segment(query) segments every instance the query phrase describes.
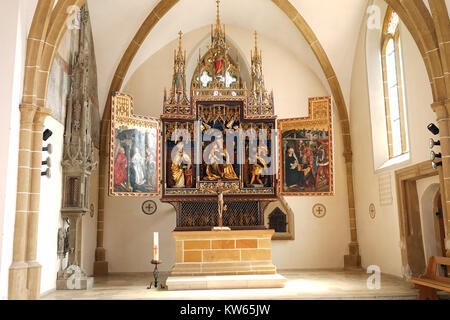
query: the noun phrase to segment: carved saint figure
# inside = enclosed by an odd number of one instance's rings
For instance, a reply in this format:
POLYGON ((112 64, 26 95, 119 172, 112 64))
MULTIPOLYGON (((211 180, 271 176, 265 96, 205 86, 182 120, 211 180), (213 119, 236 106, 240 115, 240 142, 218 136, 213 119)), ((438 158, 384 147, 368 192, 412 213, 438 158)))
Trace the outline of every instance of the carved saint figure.
POLYGON ((221 165, 222 162, 223 164, 223 160, 220 156, 219 148, 217 144, 215 142, 208 155, 207 163, 206 168, 206 176, 204 179, 209 181, 213 181, 218 180, 223 177, 223 168, 221 165))
POLYGON ((223 178, 229 180, 237 180, 239 179, 236 173, 235 172, 233 165, 232 165, 230 160, 230 156, 226 149, 225 150, 223 154, 225 157, 225 161, 226 165, 225 165, 223 174, 223 178))
POLYGON ((264 84, 263 83, 263 77, 260 64, 257 64, 252 66, 252 75, 254 80, 255 86, 256 87, 252 89, 258 89, 263 88, 264 84))
POLYGON ((250 169, 251 177, 250 184, 252 185, 256 182, 261 185, 265 184, 262 182, 261 177, 263 173, 263 169, 267 169, 267 165, 261 154, 264 152, 265 155, 267 155, 267 149, 265 146, 261 146, 257 149, 256 153, 256 148, 252 148, 251 152, 250 157, 253 161, 251 162, 250 169))
POLYGON ((217 54, 215 58, 215 72, 216 76, 222 76, 223 74, 224 65, 224 61, 222 56, 221 54, 217 54))
POLYGON ((185 188, 187 184, 187 187, 192 186, 192 164, 190 156, 184 152, 183 148, 183 144, 181 141, 176 147, 178 150, 172 162, 171 169, 172 173, 172 177, 175 183, 174 188, 185 188), (188 173, 185 175, 186 171, 188 173))
POLYGON ((183 89, 183 77, 182 73, 178 72, 177 72, 175 76, 175 84, 176 92, 178 93, 182 93, 183 89))

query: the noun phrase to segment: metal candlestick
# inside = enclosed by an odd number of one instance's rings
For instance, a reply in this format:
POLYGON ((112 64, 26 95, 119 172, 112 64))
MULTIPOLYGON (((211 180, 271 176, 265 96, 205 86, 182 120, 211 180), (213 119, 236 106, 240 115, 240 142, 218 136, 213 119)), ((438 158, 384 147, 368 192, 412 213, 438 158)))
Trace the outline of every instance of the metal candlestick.
MULTIPOLYGON (((162 261, 158 260, 159 261, 153 260, 150 263, 154 265, 154 269, 153 273, 154 279, 147 288, 147 289, 151 289, 152 287, 153 284, 154 286, 154 288, 158 288, 158 280, 159 276, 158 265, 162 263, 162 261)), ((163 289, 165 288, 161 282, 160 284, 160 288, 163 289)))

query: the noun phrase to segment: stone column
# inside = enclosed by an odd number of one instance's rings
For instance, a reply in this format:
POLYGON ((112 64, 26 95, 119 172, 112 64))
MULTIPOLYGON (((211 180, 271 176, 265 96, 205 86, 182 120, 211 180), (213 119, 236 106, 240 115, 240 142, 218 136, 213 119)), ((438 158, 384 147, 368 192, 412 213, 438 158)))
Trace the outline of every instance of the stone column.
POLYGON ((449 233, 450 229, 450 220, 448 214, 450 207, 450 120, 449 116, 450 112, 450 101, 446 101, 445 103, 436 102, 432 104, 431 108, 435 111, 437 118, 437 122, 440 132, 439 134, 440 146, 442 157, 442 168, 440 172, 441 187, 441 196, 445 229, 446 239, 445 237, 446 251, 446 255, 450 257, 450 237, 449 233))
POLYGON ((94 274, 95 276, 108 275, 108 263, 106 260, 106 252, 105 252, 103 239, 104 235, 104 216, 105 200, 108 190, 108 171, 107 173, 109 162, 109 140, 110 120, 103 120, 101 127, 100 147, 99 154, 99 183, 98 206, 97 231, 97 246, 95 251, 94 274))
POLYGON ((344 256, 344 268, 361 268, 361 258, 359 254, 359 246, 357 237, 356 214, 355 209, 354 190, 353 186, 352 153, 350 152, 345 152, 344 155, 346 164, 347 182, 349 212, 350 231, 351 239, 349 246, 349 254, 344 256))
POLYGON ((9 270, 8 298, 13 300, 20 299, 28 299, 27 279, 28 275, 28 265, 26 261, 28 220, 29 212, 31 165, 32 143, 32 137, 33 123, 36 107, 32 105, 22 104, 20 108, 21 117, 20 122, 19 152, 18 161, 17 194, 13 246, 13 256, 12 263, 9 270))
POLYGON ((29 212, 27 231, 27 240, 26 261, 28 265, 28 271, 27 286, 29 291, 28 296, 29 299, 39 299, 40 295, 40 289, 41 271, 42 267, 37 261, 38 228, 40 204, 40 193, 42 161, 43 132, 45 119, 51 112, 51 110, 46 108, 39 108, 35 114, 34 121, 32 128, 32 145, 30 185, 29 212))

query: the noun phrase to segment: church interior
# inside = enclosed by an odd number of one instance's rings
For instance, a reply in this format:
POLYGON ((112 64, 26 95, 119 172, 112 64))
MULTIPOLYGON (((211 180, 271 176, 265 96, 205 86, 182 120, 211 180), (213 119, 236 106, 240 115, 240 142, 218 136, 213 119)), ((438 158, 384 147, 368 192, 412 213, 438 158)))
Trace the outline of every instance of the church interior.
POLYGON ((292 300, 377 299, 450 299, 450 0, 44 0, 1 1, 3 11, 0 90, 2 98, 0 173, 0 300, 130 300, 286 299, 292 300))

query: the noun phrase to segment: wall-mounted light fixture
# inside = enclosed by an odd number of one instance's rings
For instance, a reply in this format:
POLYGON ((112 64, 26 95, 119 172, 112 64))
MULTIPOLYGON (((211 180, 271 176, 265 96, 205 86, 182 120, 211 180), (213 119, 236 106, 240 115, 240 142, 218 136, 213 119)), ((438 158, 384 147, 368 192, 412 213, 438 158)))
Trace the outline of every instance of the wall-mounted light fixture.
POLYGON ((437 158, 442 158, 442 154, 440 153, 436 153, 433 151, 431 151, 430 156, 430 160, 433 161, 437 158))
POLYGON ((44 161, 42 161, 42 165, 45 165, 50 168, 51 166, 51 159, 50 157, 46 157, 48 158, 44 161))
MULTIPOLYGON (((47 169, 43 172, 41 172, 41 176, 46 176, 47 178, 51 178, 51 169, 50 171, 51 163, 51 158, 47 156, 46 160, 41 162, 42 166, 47 166, 47 169)), ((43 141, 47 141, 52 135, 53 133, 50 129, 46 129, 43 133, 43 141)), ((52 154, 53 150, 53 148, 51 144, 49 143, 47 146, 42 148, 42 151, 49 153, 47 154, 52 154)))
POLYGON ((51 178, 51 172, 50 168, 47 168, 46 170, 47 171, 41 172, 41 176, 46 176, 47 178, 51 178))
POLYGON ((47 154, 52 154, 53 148, 51 144, 46 145, 48 146, 42 148, 42 151, 47 152, 49 153, 47 154))
POLYGON ((442 162, 432 162, 432 168, 435 170, 437 170, 439 166, 442 166, 442 162))
MULTIPOLYGON (((430 155, 430 159, 432 163, 432 169, 437 170, 439 166, 442 166, 442 161, 436 162, 434 161, 438 158, 442 158, 442 153, 437 153, 433 151, 431 151, 430 155)), ((432 123, 427 126, 427 128, 432 134, 437 135, 438 135, 440 131, 438 127, 434 124, 432 123)), ((440 146, 440 141, 435 141, 431 138, 429 141, 429 148, 432 149, 436 146, 440 146)))
POLYGON ((429 148, 431 149, 435 146, 440 146, 441 142, 440 144, 440 140, 436 141, 433 140, 435 139, 430 138, 429 143, 429 148))
POLYGON ((43 133, 43 140, 46 141, 51 137, 53 133, 50 129, 46 129, 43 133))
POLYGON ((432 123, 428 125, 427 128, 432 134, 437 135, 438 135, 440 131, 439 132, 439 128, 434 124, 432 123))

